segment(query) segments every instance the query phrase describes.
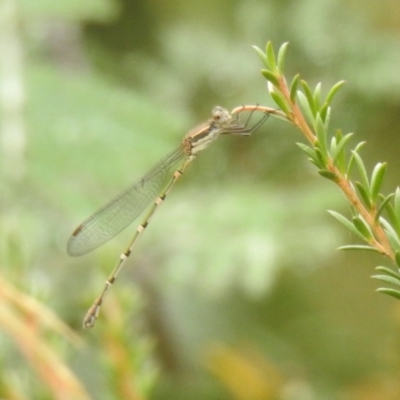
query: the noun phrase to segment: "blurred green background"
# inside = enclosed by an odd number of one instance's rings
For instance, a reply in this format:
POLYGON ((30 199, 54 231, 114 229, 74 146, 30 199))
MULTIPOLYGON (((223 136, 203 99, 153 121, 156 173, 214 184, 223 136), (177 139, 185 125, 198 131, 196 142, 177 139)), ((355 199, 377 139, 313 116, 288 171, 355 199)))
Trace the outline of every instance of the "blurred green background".
MULTIPOLYGON (((400 111, 400 2, 393 0, 284 0, 203 0, 89 0, 85 1, 3 0, 0 5, 1 100, 0 254, 1 278, 47 306, 79 334, 86 344, 78 348, 57 334, 43 330, 44 340, 74 373, 92 399, 177 399, 392 400, 400 398, 400 305, 390 298, 373 293, 378 284, 370 279, 374 266, 387 264, 378 256, 367 253, 338 253, 337 246, 357 242, 325 210, 348 211, 345 201, 335 186, 320 177, 294 143, 304 139, 288 124, 271 118, 252 138, 223 137, 193 163, 160 209, 118 279, 93 330, 81 331, 81 320, 135 229, 135 225, 106 245, 83 258, 68 258, 64 246, 74 228, 105 202, 135 180, 163 156, 176 147, 189 129, 208 119, 215 104, 231 109, 242 104, 273 105, 260 72, 261 63, 250 45, 264 46, 271 39, 276 49, 284 42, 290 42, 286 65, 288 79, 298 73, 312 86, 321 81, 325 90, 341 79, 348 81, 334 101, 331 127, 356 132, 356 141, 367 140, 363 154, 370 169, 378 161, 390 162, 386 190, 392 192, 400 180, 399 135, 400 111), (123 388, 128 381, 132 391, 123 388)), ((23 398, 53 399, 48 383, 21 350, 21 344, 11 333, 2 316, 0 336, 0 387, 17 387, 23 398)))

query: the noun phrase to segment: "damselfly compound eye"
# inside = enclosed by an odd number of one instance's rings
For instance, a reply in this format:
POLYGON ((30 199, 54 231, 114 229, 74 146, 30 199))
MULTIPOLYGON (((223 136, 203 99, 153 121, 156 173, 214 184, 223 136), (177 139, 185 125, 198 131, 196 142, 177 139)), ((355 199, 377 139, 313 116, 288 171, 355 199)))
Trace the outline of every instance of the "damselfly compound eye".
POLYGON ((216 121, 220 121, 222 117, 223 114, 222 111, 217 109, 217 110, 214 111, 213 115, 213 119, 216 121))

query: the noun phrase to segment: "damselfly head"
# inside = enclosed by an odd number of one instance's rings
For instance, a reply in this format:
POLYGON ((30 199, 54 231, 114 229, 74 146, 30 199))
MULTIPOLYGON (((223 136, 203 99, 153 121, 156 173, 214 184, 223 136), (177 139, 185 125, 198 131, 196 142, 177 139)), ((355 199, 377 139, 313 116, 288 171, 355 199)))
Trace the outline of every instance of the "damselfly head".
POLYGON ((229 111, 219 106, 215 106, 212 112, 212 117, 213 121, 220 125, 230 121, 232 118, 232 117, 229 111))

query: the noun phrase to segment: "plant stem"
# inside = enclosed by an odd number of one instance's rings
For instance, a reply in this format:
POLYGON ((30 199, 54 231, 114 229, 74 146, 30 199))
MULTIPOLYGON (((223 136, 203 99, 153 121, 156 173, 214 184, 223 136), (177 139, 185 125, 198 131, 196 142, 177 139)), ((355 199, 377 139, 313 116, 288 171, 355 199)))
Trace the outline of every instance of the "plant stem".
MULTIPOLYGON (((381 226, 376 220, 376 209, 367 210, 355 191, 351 182, 334 164, 332 157, 328 155, 327 164, 327 169, 334 173, 336 176, 335 182, 340 188, 350 203, 369 226, 375 236, 368 243, 377 249, 382 254, 387 256, 393 260, 395 259, 394 253, 391 247, 387 236, 381 226)), ((284 77, 281 74, 278 79, 279 81, 279 89, 290 107, 291 114, 286 117, 299 129, 300 129, 310 144, 314 146, 316 144, 317 138, 306 121, 299 107, 290 97, 290 92, 284 77)))

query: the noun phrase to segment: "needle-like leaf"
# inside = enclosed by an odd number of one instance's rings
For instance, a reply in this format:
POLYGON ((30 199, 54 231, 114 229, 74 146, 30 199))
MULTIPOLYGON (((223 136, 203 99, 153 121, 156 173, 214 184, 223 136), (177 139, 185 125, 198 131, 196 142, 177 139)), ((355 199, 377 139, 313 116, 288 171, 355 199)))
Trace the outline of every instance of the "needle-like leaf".
POLYGON ((287 49, 289 44, 290 43, 286 42, 282 44, 278 52, 277 63, 278 69, 280 74, 283 74, 284 65, 287 49))
POLYGON ((371 179, 370 191, 371 193, 371 200, 375 203, 377 199, 385 174, 387 167, 387 163, 378 163, 375 167, 372 174, 371 179))
POLYGON ((297 91, 299 81, 300 77, 300 76, 298 73, 293 79, 290 88, 290 98, 293 103, 295 103, 297 91))
POLYGON ((326 99, 326 103, 329 104, 331 103, 334 97, 340 88, 344 85, 345 81, 340 81, 334 85, 329 92, 326 99))
POLYGON ((268 67, 271 71, 275 72, 277 71, 277 67, 275 55, 272 44, 271 42, 268 42, 266 46, 266 54, 268 62, 268 67))
POLYGON ((257 53, 261 60, 265 66, 266 67, 268 67, 268 60, 266 55, 261 49, 256 46, 252 46, 253 48, 257 53))
POLYGON ((394 289, 384 288, 378 288, 377 291, 378 292, 386 294, 397 299, 400 299, 400 291, 394 289))

